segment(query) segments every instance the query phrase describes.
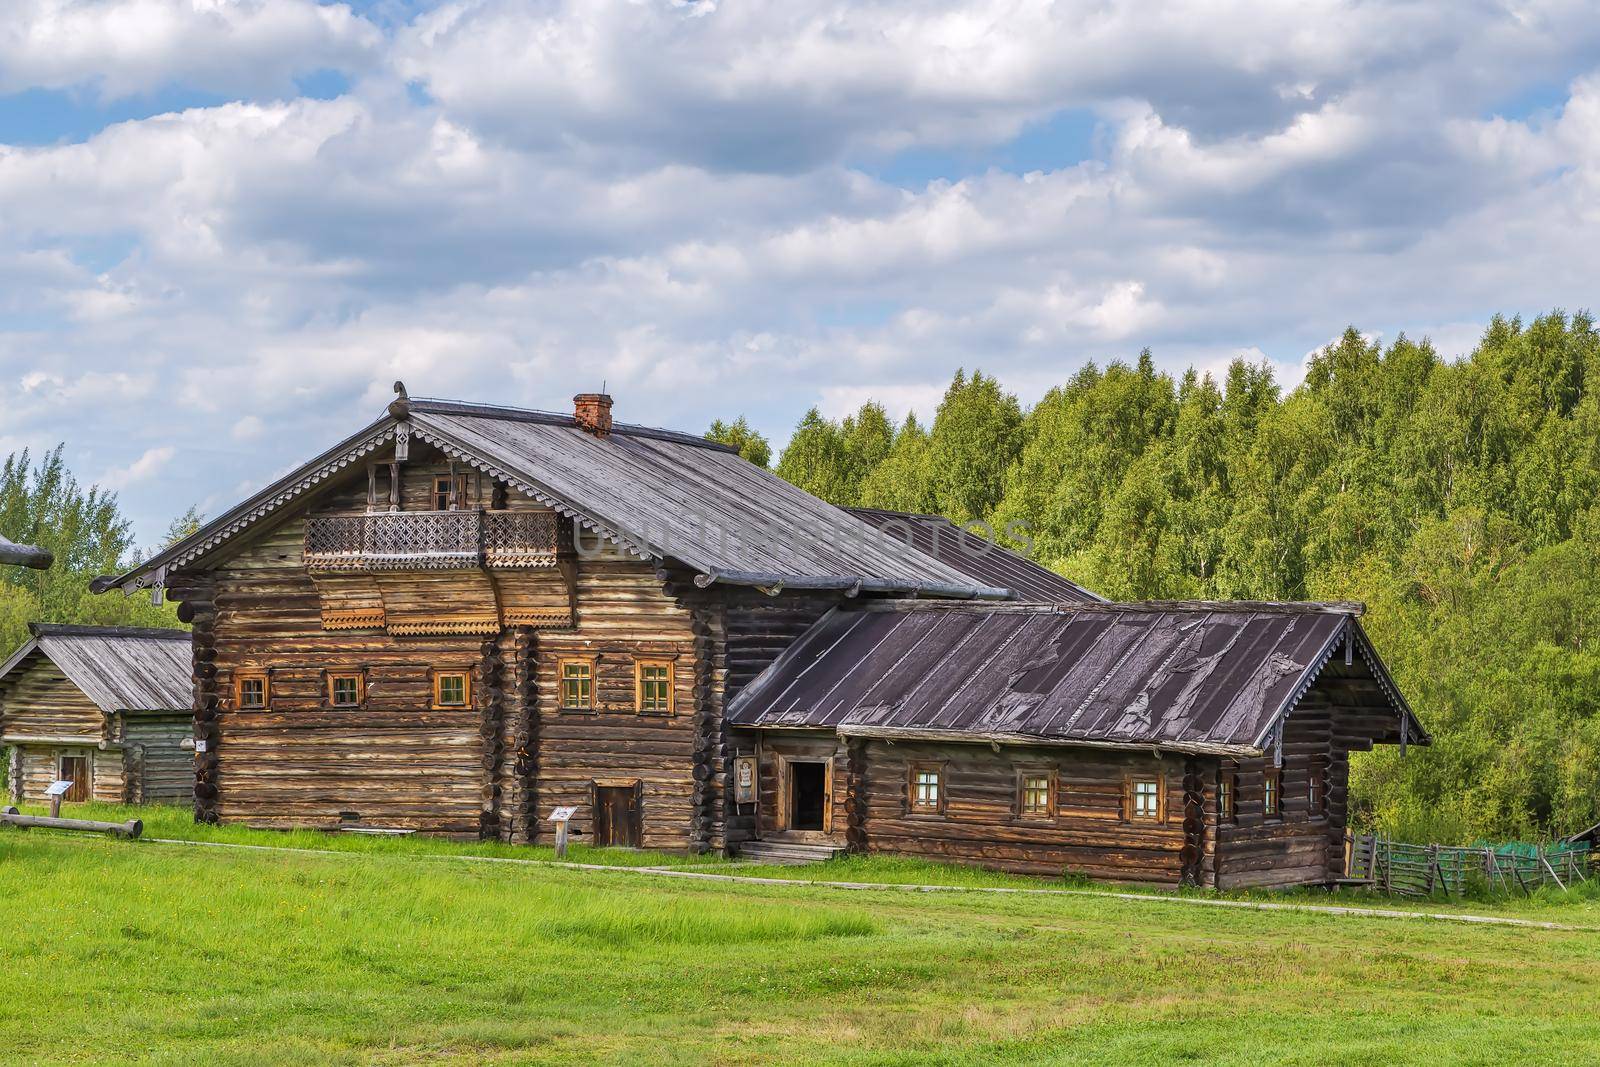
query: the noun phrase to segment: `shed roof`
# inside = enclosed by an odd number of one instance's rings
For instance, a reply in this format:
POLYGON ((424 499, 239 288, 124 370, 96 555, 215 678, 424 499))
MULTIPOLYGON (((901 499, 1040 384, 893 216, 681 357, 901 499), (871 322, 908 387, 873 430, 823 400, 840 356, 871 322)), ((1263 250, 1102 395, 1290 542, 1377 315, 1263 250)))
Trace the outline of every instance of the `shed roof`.
POLYGON ((106 714, 124 710, 182 710, 191 707, 191 666, 190 633, 181 630, 58 625, 30 623, 31 637, 0 669, 0 692, 14 682, 37 657, 45 657, 106 714))
POLYGON ((1018 553, 1010 551, 989 538, 958 526, 942 515, 911 513, 880 509, 851 507, 844 510, 877 529, 945 563, 984 585, 1011 588, 1020 600, 1041 603, 1102 601, 1102 597, 1018 553))
POLYGON ((1427 743, 1423 733, 1359 626, 1355 606, 1241 603, 1013 605, 903 603, 858 605, 832 610, 730 703, 729 722, 746 727, 837 728, 841 733, 1014 739, 1249 755, 1265 752, 1274 731, 1337 649, 1348 641, 1378 680, 1395 718, 1395 739, 1427 743))
POLYGON ((689 434, 619 423, 603 438, 578 428, 573 416, 447 401, 407 399, 391 407, 391 414, 337 445, 129 573, 94 585, 98 592, 115 585, 127 591, 159 583, 168 568, 188 567, 223 547, 232 538, 401 437, 422 439, 459 461, 485 471, 572 518, 579 525, 646 559, 678 562, 701 573, 701 582, 911 592, 943 596, 1007 598, 1010 590, 979 585, 968 575, 882 532, 743 459, 732 449, 689 434))

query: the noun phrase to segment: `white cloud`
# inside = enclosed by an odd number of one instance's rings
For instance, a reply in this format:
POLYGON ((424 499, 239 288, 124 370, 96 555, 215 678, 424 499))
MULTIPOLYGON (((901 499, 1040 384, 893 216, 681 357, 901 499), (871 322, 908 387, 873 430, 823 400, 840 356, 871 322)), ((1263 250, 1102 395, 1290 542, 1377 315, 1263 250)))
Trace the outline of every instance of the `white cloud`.
POLYGON ((1352 323, 1389 338, 1403 329, 1461 351, 1491 312, 1585 306, 1600 262, 1600 29, 1563 0, 1445 11, 1410 4, 1178 4, 1156 19, 1141 5, 1020 0, 782 4, 452 2, 384 31, 335 5, 180 0, 26 1, 0 15, 0 85, 83 85, 110 96, 174 82, 244 98, 110 126, 76 144, 0 148, 0 401, 6 442, 68 446, 84 468, 114 474, 147 539, 194 500, 212 513, 382 410, 395 377, 414 392, 564 409, 572 392, 610 383, 621 418, 692 428, 743 413, 777 441, 812 403, 837 416, 870 399, 928 418, 956 367, 983 368, 1031 401, 1089 360, 1129 359, 1148 344, 1164 367, 1222 370, 1241 351, 1297 378, 1303 354, 1352 323), (1033 121, 1066 108, 1091 108, 1100 124, 1095 158, 938 171, 941 152, 984 153, 1033 121), (276 99, 287 78, 325 65, 356 75, 354 89, 334 100, 276 99), (901 146, 929 155, 930 176, 894 185, 869 172, 901 146), (1555 106, 1505 107, 1554 78, 1572 81, 1555 106), (89 18, 105 23, 54 50, 47 44, 89 18))
POLYGON ((119 490, 147 481, 164 470, 176 454, 176 448, 172 446, 159 446, 148 449, 127 466, 108 469, 97 481, 104 489, 119 490))
POLYGON ((0 93, 32 88, 64 89, 88 87, 104 98, 118 98, 178 84, 213 92, 285 91, 292 86, 294 77, 327 68, 358 69, 371 64, 382 41, 378 30, 343 3, 324 5, 307 0, 8 0, 0 14, 0 93))

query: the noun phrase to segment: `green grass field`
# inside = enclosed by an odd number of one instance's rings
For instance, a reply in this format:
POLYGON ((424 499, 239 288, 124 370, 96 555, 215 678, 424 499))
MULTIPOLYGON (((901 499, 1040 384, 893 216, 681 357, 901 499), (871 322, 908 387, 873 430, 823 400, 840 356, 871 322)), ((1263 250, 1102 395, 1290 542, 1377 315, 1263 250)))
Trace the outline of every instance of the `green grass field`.
MULTIPOLYGON (((1583 894, 1502 905, 1431 905, 1433 911, 1509 912, 1593 928, 1568 931, 1181 906, 1094 895, 1056 896, 842 891, 807 885, 754 886, 536 866, 450 862, 465 854, 541 857, 539 850, 192 827, 181 813, 141 810, 151 834, 337 849, 341 854, 220 849, 1 830, 0 1060, 15 1062, 121 1061, 258 1063, 363 1062, 919 1063, 1078 1062, 1393 1063, 1399 1056, 1449 1062, 1588 1062, 1600 1055, 1600 906, 1583 894)), ((916 864, 854 860, 787 875, 1040 886, 1046 883, 916 864)), ((658 855, 606 853, 607 862, 658 863, 658 855)))

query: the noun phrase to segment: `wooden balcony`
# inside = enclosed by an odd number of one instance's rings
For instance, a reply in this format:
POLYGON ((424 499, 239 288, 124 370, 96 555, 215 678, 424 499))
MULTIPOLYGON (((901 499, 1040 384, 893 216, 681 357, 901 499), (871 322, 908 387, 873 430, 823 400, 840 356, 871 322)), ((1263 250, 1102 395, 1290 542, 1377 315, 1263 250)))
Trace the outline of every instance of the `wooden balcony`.
POLYGON ((304 559, 307 569, 314 572, 361 572, 503 568, 538 568, 556 565, 560 528, 558 516, 551 511, 416 511, 313 517, 307 520, 304 541, 304 559))

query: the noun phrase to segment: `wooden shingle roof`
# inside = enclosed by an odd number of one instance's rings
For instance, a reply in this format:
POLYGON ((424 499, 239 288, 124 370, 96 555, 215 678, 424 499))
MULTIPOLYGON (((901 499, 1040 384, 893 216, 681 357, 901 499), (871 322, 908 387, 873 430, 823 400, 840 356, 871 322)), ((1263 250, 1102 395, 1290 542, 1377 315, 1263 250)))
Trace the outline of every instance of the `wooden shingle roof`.
POLYGON ((392 413, 332 448, 124 576, 96 581, 96 592, 119 586, 126 591, 163 583, 166 570, 194 566, 257 523, 284 513, 286 507, 401 437, 426 441, 461 463, 486 472, 573 519, 581 531, 604 538, 646 560, 678 563, 699 572, 699 583, 915 593, 947 597, 1008 599, 1012 591, 986 585, 742 459, 735 451, 692 435, 618 423, 602 438, 577 427, 573 416, 447 401, 407 399, 399 417, 392 413))
POLYGON ((30 623, 31 638, 0 668, 0 692, 37 657, 47 658, 82 692, 104 712, 129 711, 185 710, 191 706, 191 658, 190 633, 180 630, 59 625, 30 623))

